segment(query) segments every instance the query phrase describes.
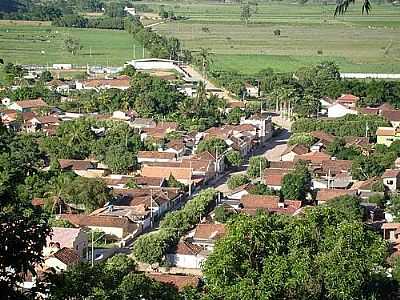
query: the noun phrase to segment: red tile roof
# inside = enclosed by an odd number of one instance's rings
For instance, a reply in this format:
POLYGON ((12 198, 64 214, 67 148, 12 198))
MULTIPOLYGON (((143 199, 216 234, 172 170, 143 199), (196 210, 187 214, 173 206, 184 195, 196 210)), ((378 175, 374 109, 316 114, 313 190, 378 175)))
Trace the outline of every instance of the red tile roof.
POLYGON ((323 132, 324 131, 314 131, 310 133, 313 137, 323 142, 330 143, 334 141, 335 140, 335 136, 331 134, 323 132))
POLYGON ((330 171, 331 175, 334 175, 343 172, 349 172, 351 168, 352 164, 352 161, 348 160, 325 160, 323 161, 322 162, 322 169, 327 175, 330 171))
POLYGON ((317 193, 316 200, 321 201, 328 201, 341 196, 354 194, 350 191, 349 190, 333 189, 320 189, 317 193))
POLYGON ((279 207, 279 197, 277 196, 256 195, 255 195, 248 194, 243 196, 242 195, 241 201, 240 201, 244 208, 254 209, 258 209, 258 208, 262 209, 277 208, 279 207))
POLYGON ((67 220, 73 224, 77 226, 83 227, 87 226, 110 227, 121 228, 125 228, 127 229, 131 222, 126 218, 103 216, 80 215, 76 214, 60 214, 61 219, 67 220))
POLYGON ((388 120, 388 121, 392 121, 396 122, 400 121, 400 110, 386 110, 381 112, 382 116, 388 120))
POLYGON ((58 160, 61 169, 81 170, 86 170, 94 167, 91 161, 85 160, 74 160, 60 159, 58 160))
POLYGON ((44 199, 42 198, 33 198, 31 202, 33 206, 43 206, 45 203, 44 199))
POLYGON ((286 161, 271 161, 270 164, 270 168, 268 169, 283 169, 294 170, 294 166, 295 164, 294 162, 286 161))
POLYGON ((400 174, 400 169, 387 169, 382 176, 384 178, 389 178, 398 177, 400 174))
POLYGON ((202 247, 193 244, 187 241, 181 240, 183 241, 179 241, 175 248, 173 249, 172 253, 174 253, 182 255, 196 255, 200 253, 203 250, 202 247))
POLYGON ((87 87, 94 87, 92 88, 104 86, 117 87, 128 87, 130 86, 130 82, 129 78, 121 77, 123 78, 111 79, 93 79, 84 81, 83 84, 87 87))
POLYGON ((76 251, 75 250, 65 247, 61 249, 53 254, 51 255, 56 258, 66 265, 69 266, 76 264, 80 262, 80 258, 76 251))
POLYGON ((280 155, 283 156, 292 152, 296 154, 296 155, 300 155, 305 154, 309 152, 307 147, 306 147, 302 145, 294 144, 296 145, 287 146, 286 150, 280 155))
POLYGON ((137 155, 138 158, 161 159, 169 160, 173 160, 176 159, 176 155, 173 153, 166 152, 152 151, 139 151, 137 155))
POLYGON ((225 226, 224 224, 198 224, 195 229, 194 237, 195 239, 208 240, 216 240, 220 238, 225 235, 226 231, 225 226))
POLYGON ((169 178, 171 174, 175 179, 188 180, 192 177, 192 173, 190 168, 176 167, 157 166, 149 165, 143 165, 141 171, 141 175, 145 177, 169 178))
POLYGON ((328 154, 321 152, 311 152, 302 155, 296 156, 294 160, 295 161, 301 160, 308 161, 312 164, 315 165, 321 165, 323 161, 328 160, 332 157, 328 154))
POLYGON ((37 108, 46 107, 48 106, 46 102, 45 102, 40 98, 34 100, 30 100, 16 101, 15 103, 22 108, 37 108))
POLYGON ((343 94, 338 98, 337 99, 338 101, 353 102, 357 102, 360 98, 351 94, 343 94))

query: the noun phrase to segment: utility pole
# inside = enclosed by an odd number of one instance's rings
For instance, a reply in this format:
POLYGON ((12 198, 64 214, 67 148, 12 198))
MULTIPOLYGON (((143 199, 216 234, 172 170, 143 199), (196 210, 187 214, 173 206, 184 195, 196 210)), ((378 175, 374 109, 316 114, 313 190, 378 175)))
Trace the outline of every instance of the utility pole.
POLYGON ((152 230, 153 226, 153 208, 152 204, 153 200, 153 191, 154 190, 150 189, 151 196, 150 201, 150 216, 151 214, 150 223, 150 227, 152 230))
POLYGON ((190 164, 189 168, 190 166, 189 181, 189 196, 191 196, 192 192, 192 163, 190 160, 190 164))

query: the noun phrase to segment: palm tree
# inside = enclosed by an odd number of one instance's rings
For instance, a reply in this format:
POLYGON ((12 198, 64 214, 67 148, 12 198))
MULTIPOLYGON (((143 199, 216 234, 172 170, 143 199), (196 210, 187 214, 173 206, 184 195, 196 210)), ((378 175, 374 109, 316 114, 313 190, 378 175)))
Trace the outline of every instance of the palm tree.
MULTIPOLYGON (((343 15, 347 10, 348 6, 355 3, 355 0, 338 0, 334 15, 335 16, 339 15, 343 15)), ((364 12, 369 15, 369 11, 371 10, 371 5, 370 0, 363 0, 362 10, 362 14, 364 14, 364 12)))
POLYGON ((197 56, 197 61, 200 66, 201 66, 204 78, 207 78, 207 73, 206 73, 210 65, 212 64, 213 60, 209 51, 211 49, 207 48, 200 48, 200 51, 197 56))

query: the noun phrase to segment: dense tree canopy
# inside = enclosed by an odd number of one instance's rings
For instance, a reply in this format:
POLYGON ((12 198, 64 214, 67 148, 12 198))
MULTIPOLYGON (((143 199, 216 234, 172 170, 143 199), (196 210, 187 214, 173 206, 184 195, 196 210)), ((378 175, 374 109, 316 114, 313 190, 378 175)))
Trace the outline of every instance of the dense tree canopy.
POLYGON ((296 218, 277 215, 270 215, 263 213, 254 216, 237 215, 228 223, 228 235, 217 244, 214 250, 205 263, 203 269, 207 284, 206 288, 211 298, 236 299, 358 299, 375 297, 390 299, 388 291, 377 288, 375 284, 386 277, 383 270, 387 253, 387 246, 380 236, 363 225, 360 214, 355 210, 352 215, 336 207, 324 206, 307 209, 303 216, 296 218))

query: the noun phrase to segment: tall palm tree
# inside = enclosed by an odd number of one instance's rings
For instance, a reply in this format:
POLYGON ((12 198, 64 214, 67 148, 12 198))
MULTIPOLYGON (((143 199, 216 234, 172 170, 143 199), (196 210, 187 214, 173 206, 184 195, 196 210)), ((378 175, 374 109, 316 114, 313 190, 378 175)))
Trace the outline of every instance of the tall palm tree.
POLYGON ((207 48, 200 48, 200 50, 197 56, 197 60, 202 69, 204 79, 205 78, 207 78, 207 71, 211 64, 212 64, 213 60, 209 51, 211 49, 207 48))
MULTIPOLYGON (((355 0, 338 0, 334 15, 335 16, 339 15, 343 15, 347 10, 350 4, 354 4, 355 2, 355 0)), ((362 14, 366 13, 368 15, 371 9, 371 5, 370 0, 363 0, 362 10, 362 14)))

